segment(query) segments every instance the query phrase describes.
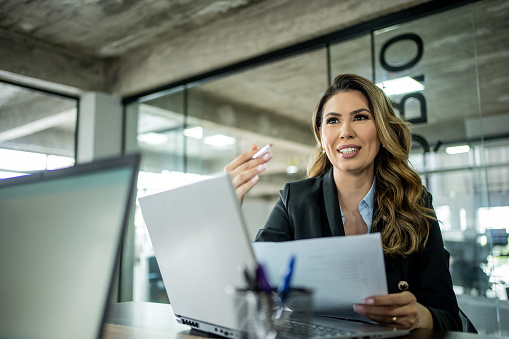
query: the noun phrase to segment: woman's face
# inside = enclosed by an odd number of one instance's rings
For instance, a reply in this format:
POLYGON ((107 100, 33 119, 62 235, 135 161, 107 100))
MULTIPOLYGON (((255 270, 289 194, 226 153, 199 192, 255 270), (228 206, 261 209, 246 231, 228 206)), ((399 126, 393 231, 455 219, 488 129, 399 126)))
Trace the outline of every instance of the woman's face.
POLYGON ((336 171, 359 175, 368 171, 374 172, 374 159, 379 151, 380 145, 373 113, 370 111, 367 99, 361 92, 357 91, 339 92, 331 97, 324 105, 322 117, 322 124, 320 129, 322 146, 336 171))

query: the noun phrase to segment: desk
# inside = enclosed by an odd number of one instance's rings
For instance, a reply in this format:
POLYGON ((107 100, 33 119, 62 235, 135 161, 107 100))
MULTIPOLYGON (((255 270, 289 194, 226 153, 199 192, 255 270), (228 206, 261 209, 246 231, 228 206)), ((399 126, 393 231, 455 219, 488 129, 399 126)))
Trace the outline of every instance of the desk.
MULTIPOLYGON (((102 339, 136 339, 140 338, 149 339, 186 339, 207 338, 190 331, 190 327, 183 325, 177 323, 170 304, 161 304, 145 302, 125 302, 110 305, 103 332, 102 339)), ((402 339, 493 339, 498 337, 471 334, 456 332, 442 332, 426 330, 416 330, 411 332, 408 336, 402 337, 402 339)))

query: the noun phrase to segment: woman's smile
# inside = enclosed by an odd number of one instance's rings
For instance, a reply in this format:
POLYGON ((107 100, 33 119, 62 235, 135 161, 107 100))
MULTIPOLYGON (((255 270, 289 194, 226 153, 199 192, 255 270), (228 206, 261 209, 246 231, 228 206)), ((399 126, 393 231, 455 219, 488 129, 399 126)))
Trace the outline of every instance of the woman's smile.
POLYGON ((346 145, 338 147, 338 153, 342 155, 343 158, 347 159, 355 157, 357 155, 361 148, 360 146, 352 145, 346 145))

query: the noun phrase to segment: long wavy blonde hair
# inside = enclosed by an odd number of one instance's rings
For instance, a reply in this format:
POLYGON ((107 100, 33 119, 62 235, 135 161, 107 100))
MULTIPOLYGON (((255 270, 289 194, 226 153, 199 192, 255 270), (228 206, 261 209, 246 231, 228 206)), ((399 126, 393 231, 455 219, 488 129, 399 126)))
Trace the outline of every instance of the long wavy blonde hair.
POLYGON ((374 168, 376 180, 375 192, 378 210, 372 223, 372 231, 381 231, 384 253, 394 256, 406 256, 419 250, 427 242, 430 222, 436 220, 433 210, 425 207, 425 190, 419 176, 408 164, 408 159, 411 148, 412 138, 408 123, 395 115, 391 101, 380 88, 365 78, 351 74, 344 74, 336 77, 332 85, 327 89, 315 109, 313 115, 313 130, 317 142, 308 166, 308 177, 316 177, 324 175, 332 166, 326 154, 321 152, 321 135, 320 131, 324 105, 331 97, 340 92, 359 91, 367 98, 371 112, 373 113, 378 135, 382 146, 374 160, 374 168))

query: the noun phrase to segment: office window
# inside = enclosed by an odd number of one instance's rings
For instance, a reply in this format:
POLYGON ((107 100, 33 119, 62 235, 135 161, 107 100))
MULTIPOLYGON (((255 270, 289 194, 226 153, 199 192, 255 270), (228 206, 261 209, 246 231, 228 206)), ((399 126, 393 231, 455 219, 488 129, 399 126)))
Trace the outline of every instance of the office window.
POLYGON ((39 170, 54 169, 72 166, 75 161, 75 141, 77 114, 77 100, 52 94, 7 83, 0 82, 0 178, 6 178, 28 174, 39 170))

